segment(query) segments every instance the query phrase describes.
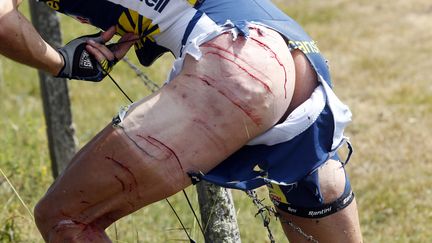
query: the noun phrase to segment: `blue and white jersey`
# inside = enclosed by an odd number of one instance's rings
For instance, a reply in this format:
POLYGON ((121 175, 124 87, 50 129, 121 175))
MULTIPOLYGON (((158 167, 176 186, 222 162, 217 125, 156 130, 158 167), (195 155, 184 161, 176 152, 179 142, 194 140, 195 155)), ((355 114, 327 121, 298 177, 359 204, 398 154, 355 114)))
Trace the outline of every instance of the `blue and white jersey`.
POLYGON ((297 23, 280 10, 269 0, 41 0, 55 10, 73 17, 84 23, 88 23, 105 30, 115 24, 120 35, 130 31, 142 37, 135 47, 138 58, 143 65, 148 66, 163 53, 169 51, 176 57, 181 56, 183 47, 198 36, 217 31, 222 26, 230 22, 241 31, 247 32, 246 24, 251 23, 260 24, 276 30, 286 37, 291 48, 302 50, 308 57, 320 76, 330 84, 330 78, 326 63, 314 41, 309 37, 297 23))
POLYGON ((53 9, 70 16, 84 23, 90 24, 105 30, 112 26, 116 25, 118 34, 134 33, 142 38, 135 45, 136 54, 143 65, 148 66, 158 57, 165 52, 170 51, 177 57, 180 52, 182 38, 187 26, 197 11, 198 0, 39 0, 44 2, 53 9))

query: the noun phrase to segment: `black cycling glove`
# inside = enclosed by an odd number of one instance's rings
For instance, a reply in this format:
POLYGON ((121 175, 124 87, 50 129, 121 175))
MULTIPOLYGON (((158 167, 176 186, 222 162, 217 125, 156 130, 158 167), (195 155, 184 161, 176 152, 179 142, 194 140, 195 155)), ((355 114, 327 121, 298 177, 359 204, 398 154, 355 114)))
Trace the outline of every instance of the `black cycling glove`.
POLYGON ((97 34, 82 36, 71 41, 64 46, 58 49, 59 53, 63 56, 64 60, 64 65, 57 77, 90 81, 100 81, 111 71, 113 66, 117 63, 117 59, 111 60, 104 60, 99 63, 91 54, 87 52, 86 47, 86 41, 91 39, 99 43, 104 43, 98 32, 97 34))

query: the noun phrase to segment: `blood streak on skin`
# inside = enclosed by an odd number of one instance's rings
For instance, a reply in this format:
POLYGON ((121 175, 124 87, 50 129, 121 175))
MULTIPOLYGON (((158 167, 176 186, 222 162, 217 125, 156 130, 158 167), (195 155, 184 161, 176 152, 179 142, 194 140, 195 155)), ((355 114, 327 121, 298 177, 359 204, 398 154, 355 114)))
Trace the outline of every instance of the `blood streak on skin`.
POLYGON ((161 149, 160 145, 161 146, 167 150, 174 156, 180 167, 183 171, 183 167, 178 157, 174 151, 169 147, 162 142, 151 136, 143 137, 145 136, 140 135, 136 135, 136 136, 145 140, 149 143, 158 148, 161 149))
POLYGON ((273 56, 275 59, 283 69, 284 70, 285 78, 284 84, 285 98, 287 98, 287 93, 286 89, 287 81, 287 72, 285 67, 281 61, 278 57, 276 53, 266 44, 261 41, 260 41, 253 37, 250 37, 250 39, 256 42, 262 47, 273 54, 273 56))
POLYGON ((202 46, 205 47, 209 47, 214 48, 221 51, 225 52, 234 56, 235 58, 240 60, 246 63, 249 67, 258 72, 264 76, 266 76, 269 80, 270 78, 260 70, 251 65, 243 58, 235 53, 230 51, 227 49, 223 48, 223 47, 213 43, 206 43, 202 46))
POLYGON ((125 183, 116 175, 115 174, 115 178, 118 180, 122 187, 122 191, 125 191, 125 183))
POLYGON ((256 30, 259 36, 264 36, 263 30, 259 29, 261 28, 253 27, 248 27, 251 29, 256 30))
MULTIPOLYGON (((286 88, 287 80, 287 74, 286 69, 282 62, 280 60, 275 52, 266 44, 260 41, 255 38, 251 37, 248 37, 251 39, 256 42, 262 47, 273 54, 272 57, 274 57, 281 67, 283 68, 285 76, 284 88, 285 94, 285 99, 287 96, 286 88)), ((233 53, 222 47, 212 43, 207 43, 202 46, 204 47, 211 47, 222 51, 230 54, 238 58, 246 63, 248 63, 243 59, 241 58, 237 55, 233 53)), ((260 36, 263 36, 263 33, 261 31, 257 31, 260 36)), ((259 71, 252 66, 250 65, 254 70, 259 71)), ((237 65, 241 68, 238 64, 237 65)), ((250 75, 249 71, 248 74, 250 75)))
POLYGON ((217 81, 206 75, 203 77, 191 74, 187 74, 184 76, 195 78, 200 80, 205 83, 209 86, 216 89, 217 91, 225 97, 232 103, 245 113, 256 125, 261 126, 262 122, 260 118, 256 116, 254 116, 252 109, 246 104, 241 104, 240 102, 236 101, 231 98, 224 92, 214 87, 209 81, 210 80, 213 84, 217 81))
MULTIPOLYGON (((272 94, 270 87, 264 82, 260 79, 247 70, 246 68, 234 61, 224 56, 217 52, 208 51, 210 52, 206 52, 205 55, 212 54, 220 57, 221 58, 226 60, 234 64, 246 73, 251 77, 263 85, 267 92, 271 93, 272 94)), ((229 54, 233 55, 235 58, 235 55, 231 53, 229 54)))
MULTIPOLYGON (((129 174, 133 180, 135 186, 138 186, 138 184, 137 180, 135 176, 130 169, 119 161, 111 157, 107 156, 105 156, 105 158, 112 161, 121 168, 129 174)), ((132 191, 132 184, 129 184, 129 191, 132 191)))

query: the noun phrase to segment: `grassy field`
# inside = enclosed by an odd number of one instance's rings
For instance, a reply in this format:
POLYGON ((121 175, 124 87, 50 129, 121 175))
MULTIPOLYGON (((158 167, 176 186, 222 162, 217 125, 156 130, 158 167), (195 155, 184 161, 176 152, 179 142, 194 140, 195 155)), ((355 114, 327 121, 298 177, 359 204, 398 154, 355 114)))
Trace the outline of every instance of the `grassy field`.
MULTIPOLYGON (((321 50, 329 60, 336 90, 340 98, 352 108, 353 121, 347 132, 354 145, 355 153, 348 167, 359 206, 362 230, 366 242, 431 242, 432 234, 432 143, 432 79, 429 73, 432 68, 432 3, 428 0, 365 1, 331 0, 324 1, 302 0, 275 0, 283 9, 301 23, 310 34, 316 39, 321 50)), ((51 182, 49 159, 44 120, 36 71, 0 57, 0 166, 16 189, 23 201, 24 206, 1 174, 0 177, 0 242, 42 242, 27 208, 32 209, 51 182)), ((69 81, 77 142, 80 147, 109 121, 121 105, 128 103, 109 80, 97 84, 75 81, 69 81)), ((183 242, 186 238, 166 203, 157 203, 122 219, 109 229, 109 234, 118 242, 183 242)), ((238 219, 243 242, 267 242, 266 232, 258 218, 254 218, 255 209, 250 200, 242 193, 234 191, 238 219)), ((134 100, 149 93, 125 64, 121 63, 112 74, 134 100)), ((190 212, 181 195, 176 195, 171 200, 196 239, 201 242, 202 238, 190 212)), ((150 69, 142 68, 152 79, 160 82, 164 80, 172 59, 166 55, 150 69)), ((93 28, 76 28, 77 24, 65 17, 61 18, 65 41, 82 34, 95 32, 93 28)), ((273 220, 272 228, 278 242, 286 242, 280 229, 273 220)), ((197 207, 195 188, 189 188, 188 192, 197 207)))

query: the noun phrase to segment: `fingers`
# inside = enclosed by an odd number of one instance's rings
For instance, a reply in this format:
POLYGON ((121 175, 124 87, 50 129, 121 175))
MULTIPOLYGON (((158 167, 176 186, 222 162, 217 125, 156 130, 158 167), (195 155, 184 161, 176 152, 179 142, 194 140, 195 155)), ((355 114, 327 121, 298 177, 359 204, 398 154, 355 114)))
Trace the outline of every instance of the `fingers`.
POLYGON ((96 39, 91 39, 87 41, 87 43, 86 50, 95 57, 98 62, 102 62, 104 60, 109 60, 111 61, 115 59, 115 55, 114 54, 109 48, 104 45, 104 43, 108 42, 114 36, 116 32, 116 28, 117 27, 113 26, 106 31, 101 33, 101 35, 96 39))
POLYGON ((98 43, 92 40, 88 40, 87 43, 86 50, 95 57, 98 62, 100 62, 104 60, 108 60, 112 61, 116 58, 115 57, 114 53, 110 50, 103 44, 98 43))
POLYGON ((119 41, 115 44, 114 45, 111 49, 113 51, 114 55, 117 59, 119 59, 123 58, 131 47, 136 41, 138 38, 138 36, 132 33, 127 33, 121 37, 119 41))
POLYGON ((116 32, 116 27, 112 26, 105 32, 101 33, 100 37, 100 41, 97 39, 91 39, 87 41, 86 50, 95 57, 98 62, 101 62, 105 60, 108 60, 112 61, 116 59, 120 59, 124 57, 128 51, 138 38, 138 36, 132 33, 127 33, 122 36, 116 44, 112 44, 107 46, 103 43, 105 43, 112 39, 116 32))
POLYGON ((117 27, 113 26, 111 27, 107 30, 108 31, 102 32, 101 36, 100 36, 103 42, 104 43, 108 42, 116 33, 116 28, 117 27))

